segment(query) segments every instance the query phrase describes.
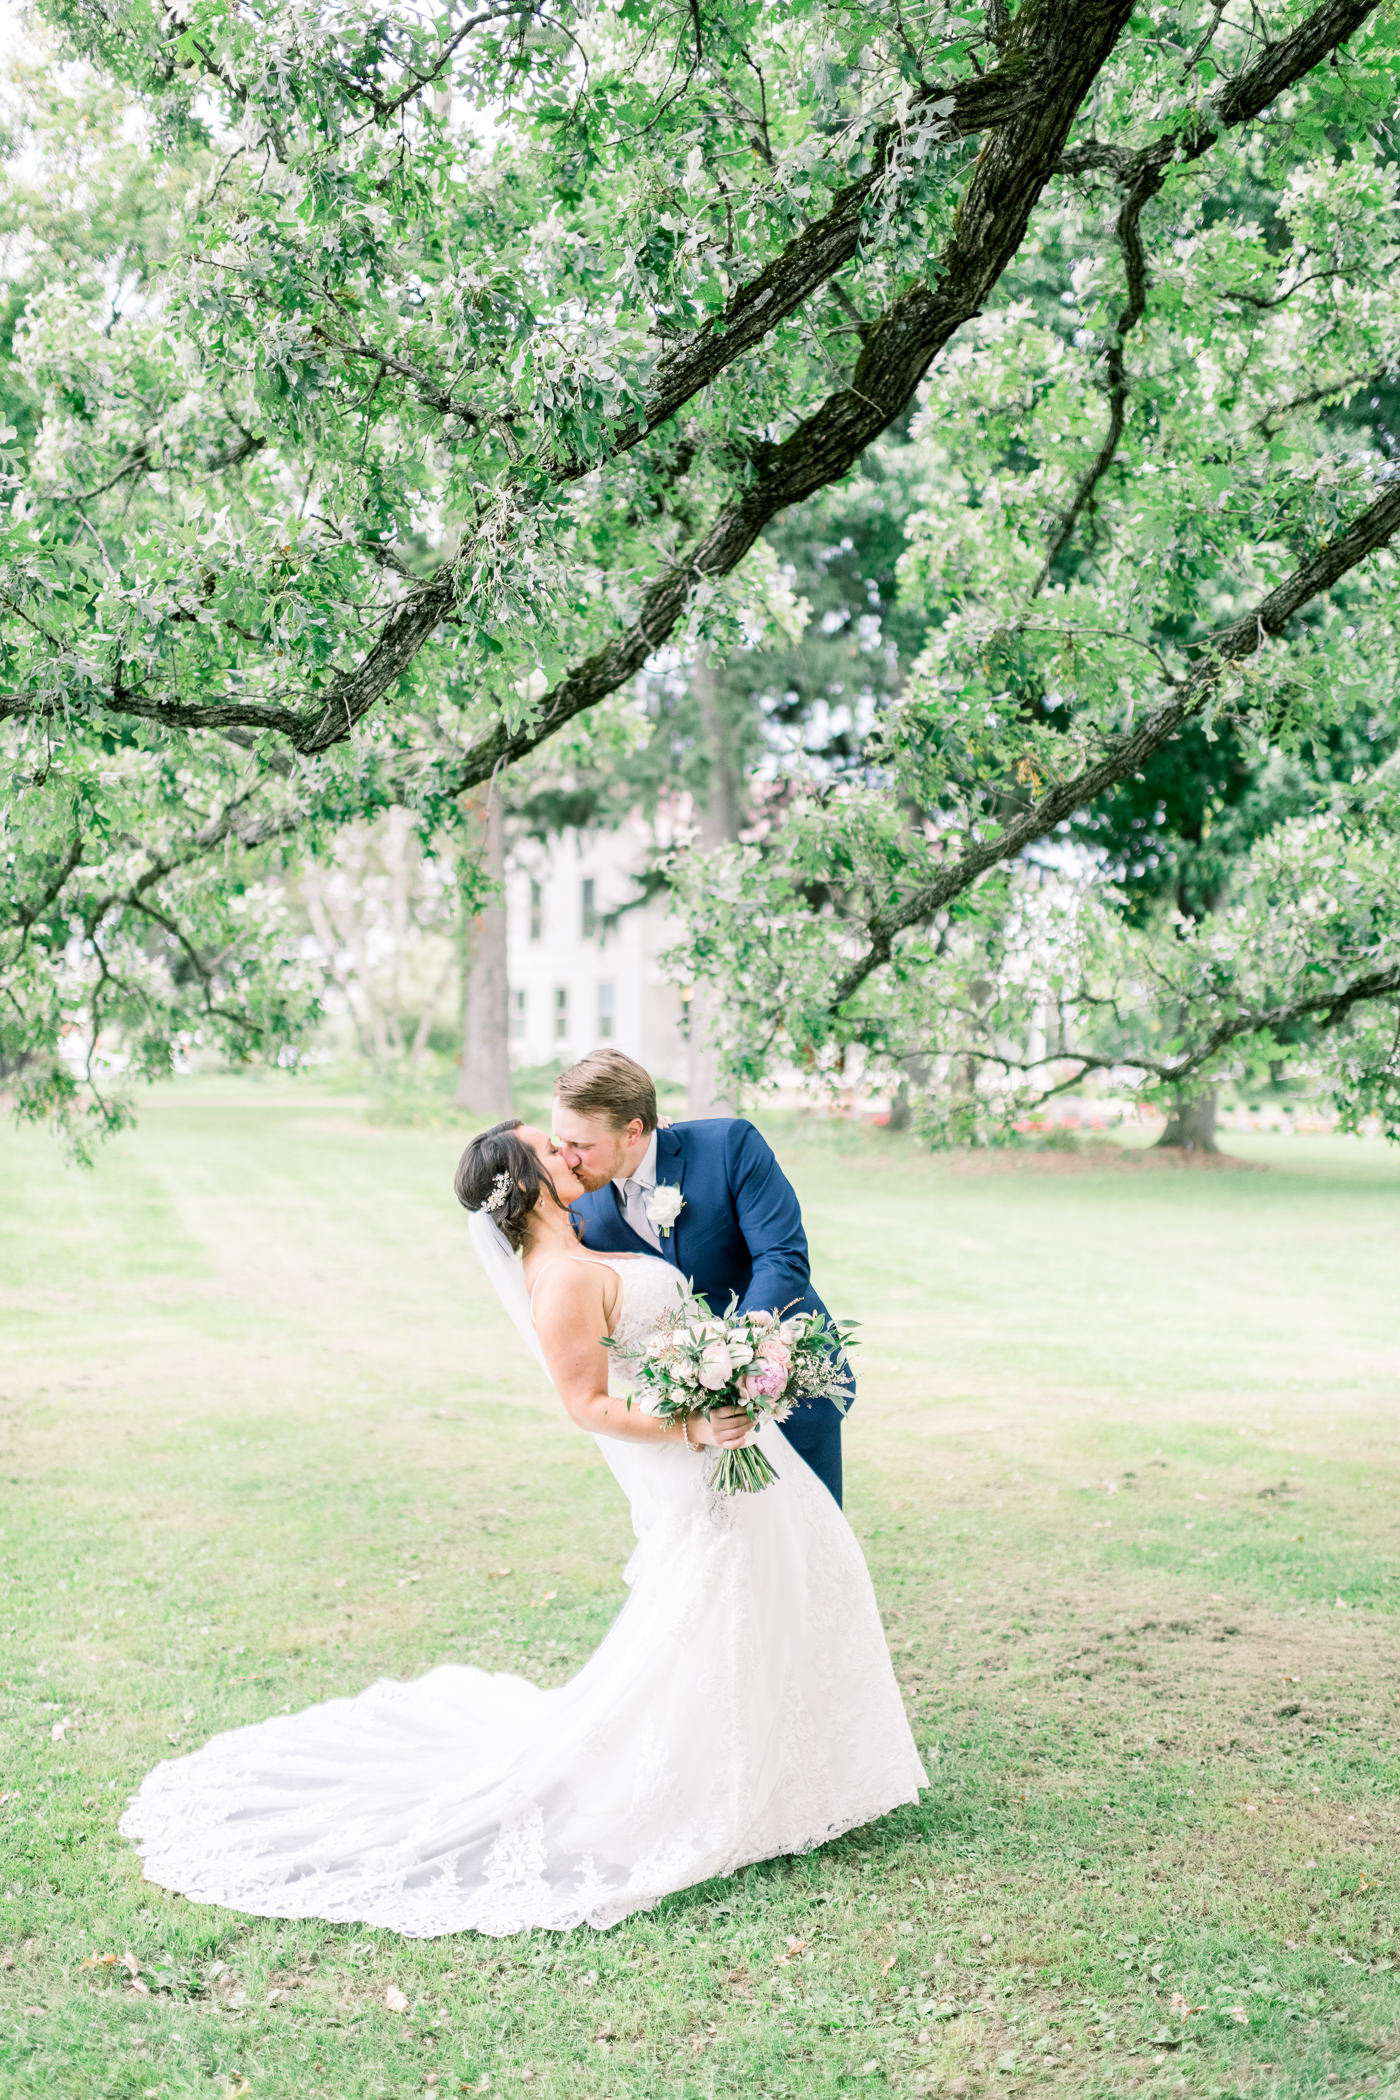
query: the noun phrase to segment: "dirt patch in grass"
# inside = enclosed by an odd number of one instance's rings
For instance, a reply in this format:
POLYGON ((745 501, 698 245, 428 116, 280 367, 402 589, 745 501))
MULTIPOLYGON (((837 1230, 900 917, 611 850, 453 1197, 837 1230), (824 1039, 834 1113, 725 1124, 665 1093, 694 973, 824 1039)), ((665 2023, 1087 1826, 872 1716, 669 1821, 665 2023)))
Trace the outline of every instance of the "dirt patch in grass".
POLYGON ((1106 1598, 1038 1593, 984 1607, 974 1621, 951 1619, 926 1631, 927 1651, 900 1672, 917 1701, 992 1697, 1003 1711, 1057 1711, 1067 1718, 1179 1756, 1259 1755, 1332 1737, 1400 1730, 1393 1666, 1397 1628, 1387 1615, 1319 1611, 1290 1615, 1213 1600, 1206 1605, 1158 1590, 1149 1596, 1106 1598))

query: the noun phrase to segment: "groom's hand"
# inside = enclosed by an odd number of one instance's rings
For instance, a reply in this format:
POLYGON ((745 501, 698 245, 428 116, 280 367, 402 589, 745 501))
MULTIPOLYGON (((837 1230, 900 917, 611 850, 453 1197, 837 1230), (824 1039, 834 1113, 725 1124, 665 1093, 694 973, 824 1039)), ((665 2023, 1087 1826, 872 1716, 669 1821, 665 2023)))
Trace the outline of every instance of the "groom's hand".
POLYGON ((692 1441, 722 1448, 732 1447, 742 1443, 752 1426, 747 1411, 736 1408, 717 1409, 709 1418, 694 1413, 690 1418, 690 1432, 692 1441))

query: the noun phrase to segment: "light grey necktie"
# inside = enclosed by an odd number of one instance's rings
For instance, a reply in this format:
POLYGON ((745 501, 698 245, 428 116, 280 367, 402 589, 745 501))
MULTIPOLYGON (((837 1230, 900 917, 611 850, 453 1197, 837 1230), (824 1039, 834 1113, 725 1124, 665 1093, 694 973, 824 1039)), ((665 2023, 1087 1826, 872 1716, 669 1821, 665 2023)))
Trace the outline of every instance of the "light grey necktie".
POLYGON ((628 1178, 624 1183, 624 1214, 629 1225, 645 1242, 659 1252, 660 1248, 659 1233, 646 1213, 645 1204, 646 1191, 642 1182, 634 1178, 628 1178))

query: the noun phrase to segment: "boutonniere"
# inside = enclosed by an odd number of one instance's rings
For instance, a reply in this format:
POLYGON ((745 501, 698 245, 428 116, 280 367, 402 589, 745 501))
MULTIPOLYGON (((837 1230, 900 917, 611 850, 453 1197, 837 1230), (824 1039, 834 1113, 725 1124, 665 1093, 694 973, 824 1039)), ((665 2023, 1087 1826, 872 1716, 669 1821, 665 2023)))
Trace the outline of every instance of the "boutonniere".
POLYGON ((668 1237, 675 1222, 684 1205, 684 1199, 678 1186, 658 1184, 656 1188, 644 1197, 644 1209, 649 1220, 662 1238, 668 1237))

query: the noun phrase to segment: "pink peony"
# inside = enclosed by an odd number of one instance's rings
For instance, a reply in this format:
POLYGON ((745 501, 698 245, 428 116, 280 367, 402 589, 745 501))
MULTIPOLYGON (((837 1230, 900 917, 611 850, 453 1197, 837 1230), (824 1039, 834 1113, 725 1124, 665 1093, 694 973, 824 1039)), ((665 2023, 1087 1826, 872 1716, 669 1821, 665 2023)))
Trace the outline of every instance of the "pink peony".
POLYGON ((774 1314, 768 1311, 760 1310, 751 1310, 745 1316, 750 1326, 762 1328, 771 1327, 774 1323, 774 1314))
POLYGON ((787 1386, 787 1370, 771 1360, 761 1360, 758 1368, 749 1372, 741 1382, 743 1397, 747 1400, 771 1400, 781 1398, 787 1386))
POLYGON ((791 1366, 791 1352, 786 1342, 776 1335, 769 1335, 758 1344, 758 1353, 760 1360, 780 1367, 785 1378, 791 1366))

